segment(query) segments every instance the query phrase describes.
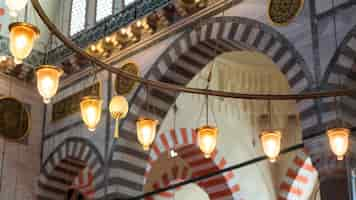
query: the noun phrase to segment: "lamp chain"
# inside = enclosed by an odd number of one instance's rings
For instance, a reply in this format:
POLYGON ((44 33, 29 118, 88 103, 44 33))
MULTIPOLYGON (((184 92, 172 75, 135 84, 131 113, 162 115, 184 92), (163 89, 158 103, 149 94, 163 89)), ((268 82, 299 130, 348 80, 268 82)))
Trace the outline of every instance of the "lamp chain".
MULTIPOLYGON (((340 97, 335 96, 334 98, 335 102, 335 111, 336 115, 335 117, 337 121, 339 121, 339 124, 342 126, 340 127, 344 127, 343 115, 342 110, 342 99, 341 95, 340 97), (339 120, 338 119, 339 116, 339 120)), ((337 25, 336 18, 337 11, 335 10, 335 12, 333 16, 333 20, 334 36, 335 48, 335 52, 337 51, 338 47, 337 29, 337 25)), ((339 73, 338 78, 338 86, 341 88, 343 88, 343 84, 341 79, 341 75, 339 73)), ((336 0, 332 0, 332 9, 335 9, 335 1, 336 0)))
POLYGON ((176 117, 178 108, 176 104, 176 102, 173 106, 173 128, 175 131, 176 127, 176 117))
POLYGON ((268 114, 269 128, 272 129, 272 103, 269 99, 268 104, 268 114))
MULTIPOLYGON (((97 79, 97 67, 95 63, 93 62, 92 61, 93 69, 91 72, 93 77, 93 85, 94 85, 97 79)), ((91 94, 92 92, 92 95, 96 96, 100 96, 100 94, 97 94, 96 91, 96 87, 92 87, 91 94)))
POLYGON ((48 60, 48 58, 49 52, 52 47, 53 38, 53 34, 51 33, 48 40, 47 44, 45 46, 45 54, 43 58, 43 64, 47 64, 48 60))
POLYGON ((147 85, 145 85, 146 91, 146 96, 145 109, 147 113, 150 113, 150 104, 149 106, 150 97, 149 92, 150 94, 149 90, 149 86, 147 85))

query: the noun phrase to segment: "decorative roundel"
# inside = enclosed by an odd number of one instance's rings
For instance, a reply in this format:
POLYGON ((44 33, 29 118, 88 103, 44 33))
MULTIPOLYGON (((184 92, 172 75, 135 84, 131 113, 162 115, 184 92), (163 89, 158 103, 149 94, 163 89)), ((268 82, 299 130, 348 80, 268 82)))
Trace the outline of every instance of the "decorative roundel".
POLYGON ((0 100, 0 135, 5 138, 11 140, 20 140, 27 136, 29 132, 30 128, 30 117, 28 112, 25 107, 25 105, 16 99, 12 97, 1 97, 0 100))
POLYGON ((268 11, 268 15, 270 19, 275 25, 279 25, 284 26, 290 24, 298 15, 303 8, 304 4, 304 0, 270 0, 269 3, 268 11))
MULTIPOLYGON (((116 76, 115 85, 115 90, 118 95, 125 95, 130 93, 134 87, 136 82, 132 80, 122 77, 116 76)), ((127 62, 129 63, 124 64, 120 69, 126 72, 130 73, 134 75, 139 75, 139 68, 136 64, 132 62, 127 62)))

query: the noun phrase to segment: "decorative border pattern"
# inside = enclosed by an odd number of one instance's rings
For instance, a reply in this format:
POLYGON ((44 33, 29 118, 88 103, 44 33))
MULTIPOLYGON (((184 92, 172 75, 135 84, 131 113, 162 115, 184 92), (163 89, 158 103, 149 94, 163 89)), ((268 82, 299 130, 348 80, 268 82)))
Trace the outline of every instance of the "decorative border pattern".
MULTIPOLYGON (((120 28, 127 25, 132 22, 152 12, 169 4, 173 0, 138 0, 133 3, 120 12, 110 17, 108 17, 92 28, 78 34, 74 36, 73 41, 77 44, 82 48, 87 46, 91 43, 98 40, 103 37, 115 32, 120 28)), ((68 56, 72 54, 72 51, 63 45, 52 50, 49 55, 49 61, 53 63, 68 56)))

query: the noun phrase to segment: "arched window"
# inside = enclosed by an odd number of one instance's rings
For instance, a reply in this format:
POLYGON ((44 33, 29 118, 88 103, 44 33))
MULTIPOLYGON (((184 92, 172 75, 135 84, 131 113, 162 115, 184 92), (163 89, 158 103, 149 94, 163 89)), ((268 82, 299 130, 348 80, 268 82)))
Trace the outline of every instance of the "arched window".
POLYGON ((97 0, 96 5, 96 22, 97 22, 103 19, 108 16, 112 15, 113 11, 113 0, 97 0))
POLYGON ((72 0, 71 12, 70 29, 70 34, 71 36, 85 29, 86 22, 87 6, 87 0, 72 0))
POLYGON ((124 0, 124 5, 127 6, 132 3, 136 1, 137 0, 124 0))

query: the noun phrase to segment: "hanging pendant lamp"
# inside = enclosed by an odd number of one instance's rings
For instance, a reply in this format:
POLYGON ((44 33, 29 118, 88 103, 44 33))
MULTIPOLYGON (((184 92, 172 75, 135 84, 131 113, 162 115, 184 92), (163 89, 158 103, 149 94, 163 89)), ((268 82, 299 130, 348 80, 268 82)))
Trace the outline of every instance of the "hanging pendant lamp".
POLYGON ((138 140, 141 144, 142 145, 144 150, 147 151, 148 151, 154 140, 156 135, 156 131, 158 123, 158 120, 156 120, 148 118, 139 118, 136 123, 137 131, 137 136, 138 140))
POLYGON ((110 102, 109 109, 110 112, 112 117, 115 119, 115 127, 114 138, 117 139, 119 138, 119 120, 125 118, 128 112, 129 108, 129 107, 128 103, 125 97, 121 96, 114 96, 111 100, 110 102))
POLYGON ((261 139, 263 150, 265 154, 269 159, 272 163, 276 162, 278 156, 279 156, 281 145, 282 132, 275 130, 271 130, 269 131, 263 131, 261 135, 261 139))
MULTIPOLYGON (((197 129, 197 139, 198 145, 200 149, 203 153, 205 158, 210 158, 212 154, 215 150, 217 145, 218 132, 218 128, 214 126, 209 125, 209 97, 207 94, 205 103, 206 109, 206 124, 197 129)), ((214 63, 213 67, 209 73, 208 77, 208 81, 207 88, 205 89, 209 89, 209 86, 212 74, 212 71, 215 65, 215 60, 214 63)))
POLYGON ((88 128, 89 131, 94 132, 97 126, 100 121, 102 109, 102 100, 97 96, 85 96, 87 97, 83 97, 80 103, 81 114, 83 122, 85 123, 88 128))
POLYGON ((350 130, 346 128, 335 128, 327 131, 327 135, 329 140, 329 142, 332 152, 337 156, 337 160, 343 160, 346 153, 348 149, 349 144, 349 140, 350 130))
POLYGON ((21 61, 30 55, 34 45, 35 40, 36 41, 40 34, 40 32, 38 28, 31 24, 23 22, 17 22, 9 25, 10 37, 9 41, 10 51, 13 56, 19 61, 21 61))
POLYGON ((197 134, 197 139, 198 145, 200 149, 204 154, 205 159, 206 158, 210 158, 215 149, 217 144, 218 130, 217 128, 213 126, 206 125, 199 128, 198 127, 197 134))
POLYGON ((43 98, 44 103, 48 104, 49 102, 50 104, 50 99, 56 94, 59 86, 59 82, 60 78, 63 73, 63 70, 57 67, 50 65, 42 65, 35 69, 35 73, 37 78, 37 87, 40 94, 43 98))
MULTIPOLYGON (((148 151, 154 140, 156 136, 156 131, 159 121, 148 117, 141 117, 136 121, 137 137, 137 138, 140 143, 145 151, 148 151)), ((145 108, 147 112, 150 112, 151 107, 149 105, 149 88, 146 88, 146 97, 145 108)))
POLYGON ((269 128, 271 129, 262 131, 261 135, 260 136, 261 141, 263 150, 265 154, 269 159, 271 163, 272 163, 276 162, 278 157, 280 153, 281 146, 282 132, 278 130, 273 130, 272 127, 272 106, 271 101, 268 101, 269 123, 269 128))

